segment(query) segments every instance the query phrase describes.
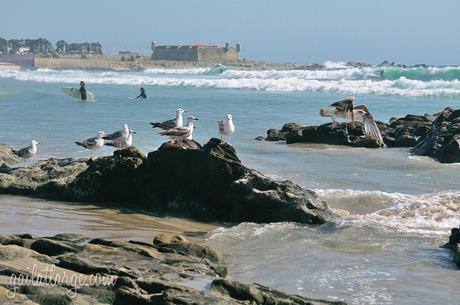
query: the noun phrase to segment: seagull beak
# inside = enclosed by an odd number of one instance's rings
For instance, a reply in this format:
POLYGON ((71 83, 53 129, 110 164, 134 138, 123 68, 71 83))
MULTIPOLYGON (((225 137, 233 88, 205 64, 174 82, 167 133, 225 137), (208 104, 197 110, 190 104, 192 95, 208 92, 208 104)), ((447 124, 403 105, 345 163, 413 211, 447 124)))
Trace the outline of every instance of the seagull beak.
POLYGON ((198 118, 194 118, 194 120, 200 120, 198 118))

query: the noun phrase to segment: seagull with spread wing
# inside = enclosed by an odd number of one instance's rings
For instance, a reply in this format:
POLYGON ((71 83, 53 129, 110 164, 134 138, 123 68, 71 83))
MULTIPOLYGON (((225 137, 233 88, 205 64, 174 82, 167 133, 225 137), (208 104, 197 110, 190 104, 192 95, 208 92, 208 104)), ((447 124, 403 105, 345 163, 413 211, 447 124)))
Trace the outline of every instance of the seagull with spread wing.
POLYGON ((331 127, 333 128, 337 127, 336 118, 343 118, 347 120, 351 121, 353 128, 354 126, 354 122, 357 121, 361 123, 363 127, 364 134, 370 137, 376 141, 380 146, 386 147, 382 137, 379 129, 372 115, 369 111, 366 105, 354 105, 355 96, 350 96, 336 102, 330 105, 329 107, 320 109, 320 115, 324 117, 331 117, 333 122, 331 127))

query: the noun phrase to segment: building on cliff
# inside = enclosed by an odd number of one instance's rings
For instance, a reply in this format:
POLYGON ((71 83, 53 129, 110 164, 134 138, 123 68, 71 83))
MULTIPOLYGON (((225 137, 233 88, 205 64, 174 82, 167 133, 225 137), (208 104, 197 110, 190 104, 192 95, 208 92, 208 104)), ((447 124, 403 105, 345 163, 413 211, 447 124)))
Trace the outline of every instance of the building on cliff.
POLYGON ((228 41, 223 48, 216 45, 192 44, 194 45, 158 45, 154 42, 151 43, 152 55, 152 60, 163 60, 186 61, 213 63, 226 63, 237 62, 239 59, 240 45, 238 42, 235 47, 231 47, 228 41))

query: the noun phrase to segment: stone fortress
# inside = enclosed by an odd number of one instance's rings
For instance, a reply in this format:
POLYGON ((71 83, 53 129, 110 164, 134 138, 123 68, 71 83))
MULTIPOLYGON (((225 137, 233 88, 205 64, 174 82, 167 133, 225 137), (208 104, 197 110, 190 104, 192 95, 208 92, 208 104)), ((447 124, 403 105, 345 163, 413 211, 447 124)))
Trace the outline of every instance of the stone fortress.
POLYGON ((154 42, 151 43, 152 55, 152 60, 162 60, 183 61, 187 61, 209 63, 234 63, 239 61, 239 54, 241 46, 238 42, 235 47, 231 47, 228 41, 223 48, 216 45, 195 44, 189 45, 158 45, 154 42))

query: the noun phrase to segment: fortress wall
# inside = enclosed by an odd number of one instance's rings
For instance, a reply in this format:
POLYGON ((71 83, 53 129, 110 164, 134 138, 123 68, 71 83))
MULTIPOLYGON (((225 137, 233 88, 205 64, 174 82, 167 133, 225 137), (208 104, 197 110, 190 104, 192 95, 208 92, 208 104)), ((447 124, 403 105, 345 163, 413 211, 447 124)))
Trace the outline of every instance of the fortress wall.
POLYGON ((214 63, 229 62, 235 62, 239 60, 238 51, 237 53, 236 49, 214 48, 200 48, 198 52, 198 60, 201 62, 210 62, 214 63))
POLYGON ((198 61, 198 55, 197 48, 183 47, 158 47, 153 49, 152 59, 157 60, 165 60, 186 61, 198 61))
POLYGON ((120 63, 120 57, 116 56, 93 56, 85 58, 75 57, 68 57, 53 58, 35 57, 34 64, 35 68, 61 69, 108 69, 112 68, 120 63))

